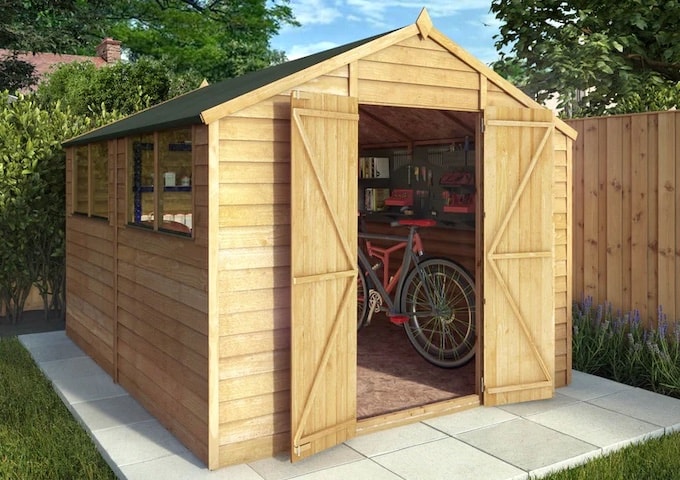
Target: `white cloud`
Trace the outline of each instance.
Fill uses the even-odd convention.
[[[342,15],[340,10],[328,2],[321,0],[294,0],[289,3],[296,20],[303,26],[314,25],[323,25],[330,24],[339,19]]]
[[[374,25],[379,26],[385,25],[387,20],[391,17],[390,12],[396,9],[405,10],[411,10],[414,12],[412,21],[415,21],[416,17],[422,8],[425,7],[432,18],[445,17],[453,16],[462,11],[476,9],[489,10],[490,4],[489,0],[460,0],[456,1],[448,0],[429,1],[424,3],[418,0],[398,0],[394,1],[366,0],[347,0],[346,4],[357,16],[366,18],[366,20]]]
[[[331,42],[325,41],[327,42],[317,42],[310,44],[294,45],[286,52],[288,60],[292,60],[333,48],[339,45],[337,43]]]

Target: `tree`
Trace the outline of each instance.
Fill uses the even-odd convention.
[[[92,40],[93,36],[101,39],[104,22],[110,2],[102,0],[0,0],[0,47],[15,51],[68,53]]]
[[[0,91],[6,91],[13,92],[33,85],[37,82],[37,78],[35,74],[35,67],[31,64],[17,58],[16,52],[4,58],[0,57]]]
[[[284,54],[270,49],[269,41],[285,23],[297,26],[287,0],[270,1],[264,0],[159,0],[155,1],[139,0],[130,0],[116,13],[120,19],[111,29],[110,34],[123,42],[133,60],[145,56],[163,60],[176,72],[196,71],[209,81],[213,82],[262,68],[284,60]]]
[[[102,108],[106,111],[115,111],[123,115],[128,115],[147,107],[161,102],[199,86],[201,78],[195,77],[189,81],[168,72],[168,67],[160,62],[149,59],[142,59],[133,63],[122,62],[99,69],[89,62],[62,64],[39,84],[36,94],[41,105],[46,108],[58,102],[69,107],[72,114],[88,116],[94,111],[98,111]]]
[[[677,86],[680,81],[680,2],[660,0],[493,0],[491,10],[502,23],[496,46],[498,51],[508,47],[511,51],[503,56],[504,61],[514,55],[526,70],[531,88],[537,92],[538,101],[558,92],[563,107],[572,103],[576,105],[575,114],[601,115],[623,107],[644,109],[651,105],[659,105],[659,90],[667,93],[663,106],[680,105]],[[582,100],[576,97],[585,92]]]

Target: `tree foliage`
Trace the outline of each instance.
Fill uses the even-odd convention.
[[[298,25],[286,0],[22,0],[0,0],[0,47],[15,51],[91,54],[105,35],[121,41],[132,62],[147,57],[161,61],[173,72],[193,78],[199,77],[213,82],[279,63],[285,59],[284,53],[270,48],[270,39],[285,25]]]
[[[37,82],[37,78],[35,74],[35,67],[29,63],[19,59],[15,52],[4,58],[0,57],[0,91],[9,90],[7,91],[14,92],[33,85]]]
[[[8,102],[8,92],[0,92],[0,234],[2,238],[0,245],[0,304],[4,305],[13,321],[19,321],[27,296],[34,285],[44,297],[46,314],[51,309],[61,310],[63,303],[64,257],[65,169],[64,151],[61,144],[65,140],[120,117],[118,113],[101,110],[90,112],[90,116],[75,115],[58,102],[42,109],[33,97],[20,96],[16,101]],[[52,305],[48,304],[48,297],[52,299]]]
[[[572,103],[576,105],[574,114],[599,115],[628,108],[645,110],[653,106],[671,107],[680,103],[677,86],[680,81],[680,2],[665,0],[493,0],[491,10],[502,23],[496,46],[498,50],[511,49],[502,62],[513,56],[526,69],[528,81],[540,101],[555,93],[560,95],[562,106]],[[585,92],[586,96],[579,100],[577,92]]]
[[[165,61],[176,72],[196,71],[210,82],[221,80],[265,67],[284,60],[284,53],[271,50],[269,42],[284,24],[296,24],[287,0],[270,1],[266,0],[159,0],[155,1],[131,0],[120,4],[120,8],[116,15],[121,19],[111,27],[110,34],[121,41],[134,59],[146,56]]]
[[[133,63],[119,63],[99,69],[89,62],[62,64],[39,85],[36,93],[40,104],[45,107],[57,102],[69,107],[73,114],[86,116],[102,108],[107,111],[116,111],[125,116],[198,87],[200,83],[199,77],[189,78],[185,75],[179,76],[170,73],[167,66],[160,62],[145,58]]]
[[[102,28],[111,3],[103,0],[0,0],[0,48],[18,51],[64,53],[72,53],[74,49],[91,41],[93,36],[101,38],[103,32]]]

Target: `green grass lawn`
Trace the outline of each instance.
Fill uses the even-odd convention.
[[[115,475],[103,459],[88,435],[72,416],[26,350],[15,337],[0,337],[0,479],[9,480],[47,479],[52,480],[101,479],[116,479]]]
[[[578,467],[556,473],[544,478],[550,480],[670,480],[680,478],[680,433],[674,433],[659,438],[655,438],[639,444],[632,445],[603,457],[598,458]]]

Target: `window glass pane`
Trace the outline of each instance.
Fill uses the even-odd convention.
[[[192,157],[191,128],[180,129],[167,131],[159,133],[159,170],[160,174],[159,203],[159,222],[159,228],[175,232],[190,234],[193,222],[191,177],[192,173]]]
[[[74,164],[73,207],[74,212],[88,214],[88,146],[83,146],[81,147],[75,147]]]
[[[93,202],[91,215],[108,218],[108,150],[106,142],[90,145],[90,155],[92,170]]]
[[[153,228],[154,214],[154,198],[153,200],[155,182],[154,173],[154,152],[153,135],[144,135],[131,138],[129,147],[130,149],[129,155],[130,161],[129,169],[130,198],[128,204],[130,206],[129,217],[129,222]]]

